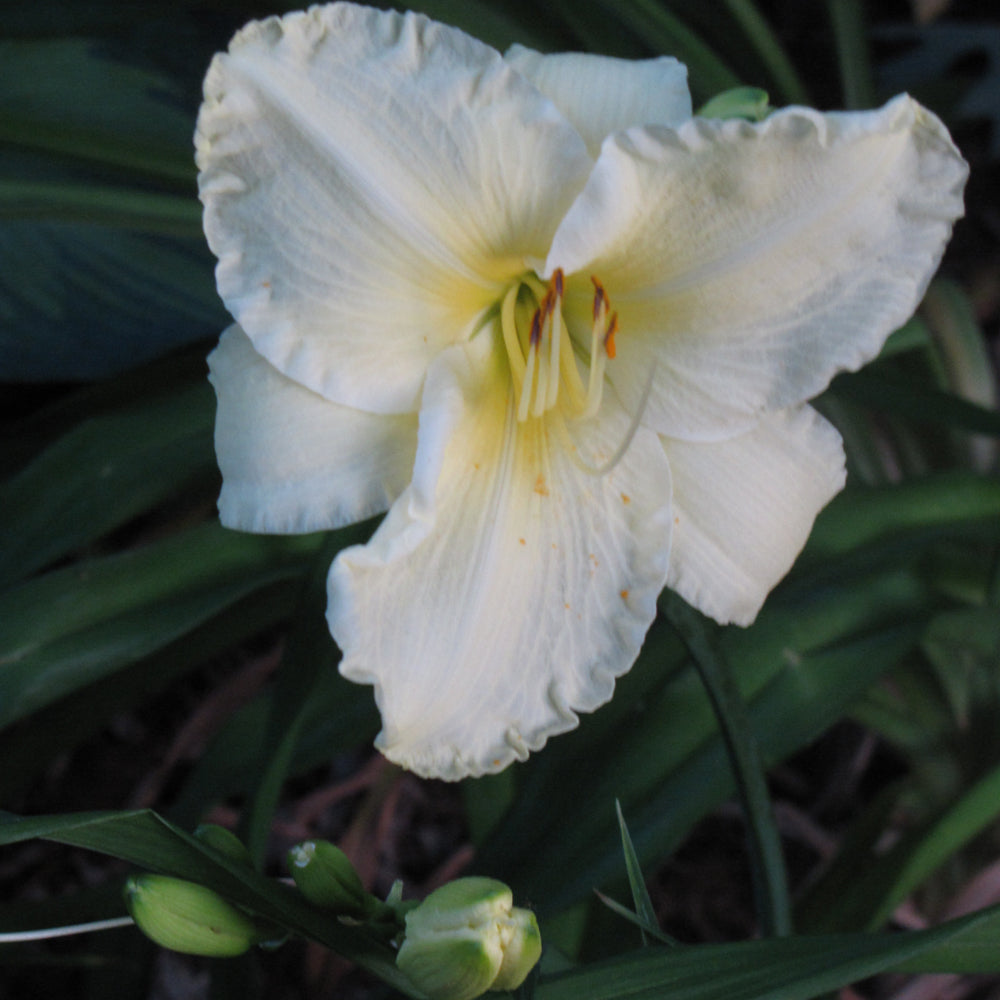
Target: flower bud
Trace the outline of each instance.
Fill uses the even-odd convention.
[[[310,902],[339,914],[356,917],[363,917],[371,913],[379,902],[366,891],[356,871],[344,852],[334,844],[326,841],[307,841],[292,848],[287,855],[288,868],[297,887]]]
[[[489,990],[513,990],[523,982],[541,954],[541,940],[534,914],[528,910],[512,907],[512,891],[500,881],[470,876],[442,886],[406,915],[406,935],[397,957],[397,965],[412,982],[432,1000],[471,1000]]]
[[[243,954],[261,938],[252,919],[210,889],[184,880],[153,874],[144,874],[128,879],[125,888],[125,900],[130,913],[139,929],[160,946],[179,952],[216,957],[229,957]]]
[[[198,826],[194,832],[194,837],[203,843],[234,861],[251,868],[253,864],[249,851],[238,837],[226,828],[215,824],[206,823]]]

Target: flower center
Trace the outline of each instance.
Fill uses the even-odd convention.
[[[504,296],[501,308],[501,326],[511,371],[517,390],[517,418],[520,423],[538,417],[555,408],[562,392],[565,415],[574,420],[595,416],[600,406],[606,361],[615,357],[615,336],[618,326],[617,314],[611,311],[608,296],[598,279],[592,278],[595,289],[593,302],[589,378],[586,387],[581,378],[562,311],[565,274],[558,268],[553,274],[547,287],[532,275],[513,283]],[[525,309],[525,298],[530,303]]]

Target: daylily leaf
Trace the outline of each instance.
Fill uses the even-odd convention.
[[[849,935],[788,938],[672,949],[647,949],[542,980],[537,991],[538,1000],[575,1000],[584,993],[591,1000],[656,1000],[666,995],[676,1000],[806,1000],[884,971],[918,968],[922,971],[1000,971],[995,941],[1000,921],[1000,909],[995,907],[929,931],[887,935]]]
[[[628,879],[636,911],[637,920],[641,930],[643,943],[648,944],[646,928],[658,928],[655,910],[645,884],[643,873],[622,812],[620,803],[616,800],[615,807],[621,834],[622,846]],[[602,901],[607,905],[610,901],[602,897]]]
[[[849,880],[828,878],[817,884],[804,903],[803,914],[804,924],[816,933],[847,927],[880,928],[890,916],[895,907],[963,846],[995,820],[1000,810],[1000,766],[995,766],[964,791],[930,823],[921,828],[909,831],[889,850],[872,854],[856,861]]]
[[[184,183],[189,191],[196,171],[190,154],[191,116],[182,108],[179,88],[165,75],[121,63],[102,51],[100,43],[79,38],[0,42],[0,63],[6,68],[0,88],[0,140],[17,148],[57,154],[61,156],[139,172],[151,177]]]
[[[214,295],[211,279],[211,261],[200,240],[179,240],[74,221],[31,221],[23,220],[0,222],[0,381],[90,380],[111,375],[217,331],[225,321]]]
[[[9,480],[0,485],[0,507],[6,512],[0,527],[0,585],[25,576],[97,538],[167,498],[216,481],[212,442],[213,399],[207,381],[169,384],[172,392],[154,395],[119,410],[82,421]]]
[[[216,331],[224,321],[212,291],[211,263],[198,232],[199,208],[195,199],[190,141],[194,121],[180,106],[178,89],[166,76],[118,63],[84,40],[0,42],[0,61],[5,67],[0,94],[0,266],[0,381],[78,380],[105,377]]]
[[[301,572],[304,561],[320,541],[315,535],[286,540],[235,534],[215,524],[204,524],[172,537],[115,556],[80,562],[29,581],[0,595],[0,619],[6,624],[0,649],[0,674],[5,695],[0,708],[0,728],[161,648],[259,587]]]
[[[66,695],[35,712],[28,718],[0,732],[0,757],[7,765],[0,773],[0,801],[16,801],[29,790],[57,755],[78,745],[101,730],[114,716],[150,701],[179,677],[191,672],[249,637],[291,618],[299,589],[297,580],[287,580],[261,587],[150,656],[83,687],[73,687]],[[252,758],[245,748],[258,746],[263,715],[240,747],[230,752],[231,764],[250,770]],[[243,791],[250,786],[249,780],[224,786],[225,791],[204,793],[191,811],[188,825],[194,826],[203,816],[205,802],[222,799],[230,790]],[[348,699],[342,697],[337,707],[345,706],[343,716],[329,708],[326,721],[346,722]],[[371,726],[353,741],[372,736],[376,727]],[[328,759],[332,741],[316,760]],[[207,762],[204,756],[195,767],[195,773]]]

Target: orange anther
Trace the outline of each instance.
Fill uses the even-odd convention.
[[[604,346],[609,359],[614,359],[616,355],[615,335],[618,329],[618,316],[615,312],[611,318],[608,329],[604,339]]]
[[[597,277],[591,276],[590,280],[595,285],[595,292],[593,306],[593,318],[596,322],[600,314],[602,305],[607,306],[608,304],[607,296],[603,286]]]
[[[529,337],[529,343],[536,346],[540,343],[542,332],[542,307],[535,310],[532,319]]]
[[[562,299],[564,286],[564,273],[561,268],[557,268],[554,272],[550,284],[550,288],[554,288],[557,297]]]

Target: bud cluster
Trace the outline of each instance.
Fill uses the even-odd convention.
[[[541,941],[534,913],[513,906],[512,891],[500,881],[479,877],[460,878],[439,888],[420,903],[402,901],[402,884],[397,882],[384,902],[367,891],[345,852],[330,842],[315,840],[296,845],[286,858],[295,885],[309,902],[361,927],[383,942],[398,945],[397,966],[429,1000],[471,1000],[490,990],[513,990],[523,982],[541,955]],[[146,873],[129,878],[125,890],[126,904],[139,929],[161,946],[190,954],[220,957],[235,956],[275,938],[275,931],[204,886],[172,877]],[[207,825],[196,830],[196,836],[215,851],[251,868],[250,858],[243,844],[228,830]]]

